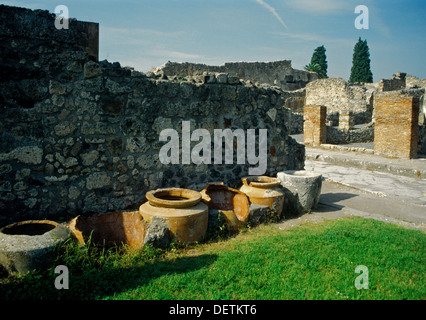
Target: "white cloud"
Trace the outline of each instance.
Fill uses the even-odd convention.
[[[184,60],[184,61],[196,59],[202,59],[203,57],[202,55],[187,53],[179,51],[173,50],[163,49],[153,48],[155,49],[148,50],[148,54],[155,56],[163,57],[166,59],[173,61],[179,61],[177,62]]]
[[[271,32],[271,34],[273,34],[287,38],[301,41],[306,42],[314,42],[326,44],[338,44],[342,46],[348,46],[350,47],[354,45],[353,39],[341,38],[331,38],[316,34],[312,33],[305,33],[283,32]]]
[[[287,0],[286,4],[292,7],[297,10],[307,13],[316,14],[335,14],[340,12],[343,10],[353,10],[354,6],[350,4],[345,1],[339,0]]]
[[[255,1],[264,7],[272,13],[283,26],[287,29],[289,29],[283,20],[274,8],[262,0],[257,0]]]

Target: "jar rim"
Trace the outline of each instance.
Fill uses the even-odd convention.
[[[194,206],[198,204],[201,200],[201,193],[197,191],[188,189],[180,188],[163,188],[149,191],[146,193],[146,197],[149,203],[154,206],[172,208],[181,208]]]

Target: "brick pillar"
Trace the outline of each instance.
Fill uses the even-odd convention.
[[[339,129],[348,130],[352,129],[354,124],[354,120],[353,115],[351,111],[343,111],[339,113]]]
[[[319,146],[322,144],[326,143],[326,107],[317,105],[304,105],[304,144],[314,146]]]
[[[418,138],[418,125],[419,103],[419,98],[406,94],[401,94],[397,92],[390,92],[386,93],[378,93],[375,98],[375,120],[374,143],[374,150],[375,154],[383,155],[388,157],[412,159],[417,158]]]

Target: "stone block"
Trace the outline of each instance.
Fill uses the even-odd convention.
[[[36,146],[27,146],[23,147],[17,148],[8,153],[6,153],[0,154],[0,161],[17,160],[25,164],[39,164],[42,162],[43,150],[40,148]]]
[[[77,129],[77,127],[71,123],[67,122],[64,122],[59,124],[54,127],[54,130],[57,136],[62,137],[68,136],[74,133]]]
[[[240,82],[240,78],[236,76],[228,76],[228,83],[231,84],[239,84]]]
[[[66,90],[66,86],[57,81],[51,80],[50,79],[49,89],[49,93],[52,94],[64,94]]]
[[[97,172],[90,174],[86,181],[86,186],[88,190],[103,188],[109,185],[111,185],[111,180],[109,176],[105,173],[103,172]]]
[[[96,77],[102,74],[102,70],[99,64],[95,62],[91,61],[88,61],[84,66],[84,77],[87,79]]]
[[[228,73],[220,73],[216,75],[217,82],[220,84],[226,84],[228,81]]]
[[[82,160],[83,165],[85,166],[89,166],[95,163],[99,156],[99,152],[95,150],[92,150],[92,151],[85,153],[81,154],[80,156]]]
[[[249,216],[248,221],[250,225],[255,226],[265,222],[267,217],[269,208],[267,205],[263,205],[255,204],[251,203],[249,209]]]
[[[170,244],[172,239],[170,233],[167,219],[160,217],[155,216],[151,218],[151,222],[149,226],[144,240],[144,244],[150,244],[155,247],[160,248],[167,248]]]

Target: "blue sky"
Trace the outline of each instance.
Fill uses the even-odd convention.
[[[88,0],[84,1],[78,0],[28,0],[18,1],[0,1],[3,4],[53,11],[57,5],[67,5],[70,16],[79,20],[98,22],[100,26],[100,60],[106,59],[111,62],[118,61],[124,66],[131,66],[138,70],[145,72],[168,61],[191,62],[219,65],[229,61],[264,61],[291,60],[294,68],[301,69],[309,63],[314,49],[323,44],[326,49],[329,77],[349,78],[352,59],[353,48],[359,37],[367,40],[370,50],[374,81],[390,77],[398,71],[426,79],[426,0],[211,0]],[[357,5],[366,5],[369,11],[369,29],[356,30],[354,22],[358,14],[354,12]]]

